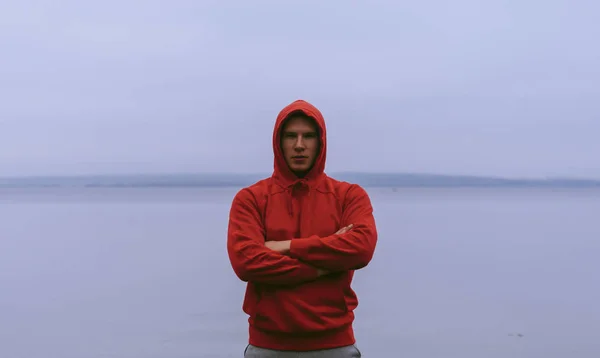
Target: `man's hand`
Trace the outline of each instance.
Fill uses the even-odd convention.
[[[335,233],[336,235],[340,235],[347,232],[351,230],[353,226],[353,224],[351,224],[347,226],[342,228]]]
[[[266,247],[274,251],[278,252],[282,254],[286,254],[289,253],[291,240],[287,240],[283,241],[266,241],[265,244]]]
[[[320,277],[326,275],[330,273],[331,272],[323,269],[318,269],[318,276]]]

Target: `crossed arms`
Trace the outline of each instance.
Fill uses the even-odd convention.
[[[366,192],[360,186],[352,185],[346,196],[342,221],[349,225],[326,237],[313,236],[284,241],[269,241],[265,243],[265,229],[262,224],[254,195],[247,189],[241,190],[234,199],[230,213],[227,244],[228,254],[234,271],[241,280],[248,282],[282,285],[293,285],[314,280],[328,272],[356,270],[367,266],[373,255],[377,240],[377,233],[370,200]]]

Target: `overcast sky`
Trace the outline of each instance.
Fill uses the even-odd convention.
[[[352,170],[476,174],[510,176],[600,176],[600,4],[591,0],[349,1],[191,1],[64,1],[1,1],[0,7],[0,175],[166,172],[271,172],[272,164],[271,132],[278,110],[299,97],[315,104],[325,114],[330,138],[327,171]]]

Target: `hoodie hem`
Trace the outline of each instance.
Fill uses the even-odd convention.
[[[356,342],[352,326],[351,324],[339,329],[312,333],[293,333],[271,332],[262,331],[250,324],[249,331],[249,344],[262,348],[275,350],[296,351],[308,351],[337,348],[355,344]]]

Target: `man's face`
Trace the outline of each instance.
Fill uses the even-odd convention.
[[[302,177],[310,170],[318,155],[320,146],[317,126],[311,119],[300,116],[293,116],[287,120],[282,130],[281,137],[281,148],[286,161],[289,167],[297,176]]]

